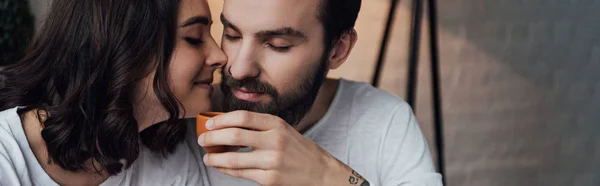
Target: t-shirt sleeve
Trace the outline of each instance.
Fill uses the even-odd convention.
[[[381,177],[381,183],[385,186],[441,186],[441,175],[436,172],[434,166],[428,147],[427,141],[422,133],[410,106],[404,102],[396,109],[383,138],[383,147],[379,161]]]

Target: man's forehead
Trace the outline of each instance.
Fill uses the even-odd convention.
[[[289,27],[301,29],[313,26],[319,23],[317,17],[317,8],[319,0],[225,0],[224,2],[223,15],[226,19],[243,30],[252,28],[269,29],[273,29],[285,27]]]
[[[294,9],[315,9],[319,4],[320,0],[224,0],[224,7],[230,6],[238,8],[245,8],[251,10],[263,10],[270,9],[268,10],[287,9],[287,10]]]

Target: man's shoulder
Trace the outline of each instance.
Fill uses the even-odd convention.
[[[343,94],[345,95],[346,99],[351,99],[353,107],[359,107],[369,109],[386,110],[390,112],[400,107],[410,107],[403,99],[398,96],[381,89],[376,88],[369,84],[361,82],[357,82],[348,80],[341,79],[340,83],[342,87]]]
[[[359,130],[364,130],[366,129],[381,132],[380,129],[388,128],[392,125],[399,126],[408,126],[410,119],[413,116],[412,109],[404,100],[397,96],[383,90],[375,88],[369,84],[365,83],[350,81],[341,79],[340,82],[340,86],[334,111],[336,116],[343,117],[350,127]]]

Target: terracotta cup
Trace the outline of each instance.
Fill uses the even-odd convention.
[[[199,113],[196,118],[196,133],[198,137],[203,133],[208,132],[208,130],[206,127],[205,123],[210,119],[218,115],[223,114],[220,112],[207,112],[203,113]],[[219,153],[226,152],[227,150],[227,146],[214,146],[210,147],[203,147],[204,150],[209,153]]]

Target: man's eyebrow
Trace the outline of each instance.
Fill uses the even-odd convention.
[[[224,26],[224,28],[230,28],[236,31],[237,32],[239,32],[239,29],[234,25],[227,19],[226,18],[222,13],[220,16],[221,21]]]
[[[264,38],[266,38],[276,36],[287,36],[301,39],[302,40],[308,40],[308,37],[303,33],[291,27],[286,27],[282,28],[273,30],[267,30],[261,31],[255,34],[255,37]],[[233,24],[222,14],[221,13],[220,19],[221,17],[221,21],[225,28],[230,28],[236,31],[236,32],[240,32],[238,28]]]
[[[287,36],[297,38],[304,40],[307,40],[308,38],[305,34],[297,30],[290,27],[286,27],[282,28],[273,30],[269,30],[261,31],[255,34],[255,36],[261,38],[265,38],[275,36]]]
[[[191,25],[198,24],[208,25],[212,23],[212,21],[208,18],[210,17],[204,16],[195,16],[185,21],[180,27],[186,27]]]

